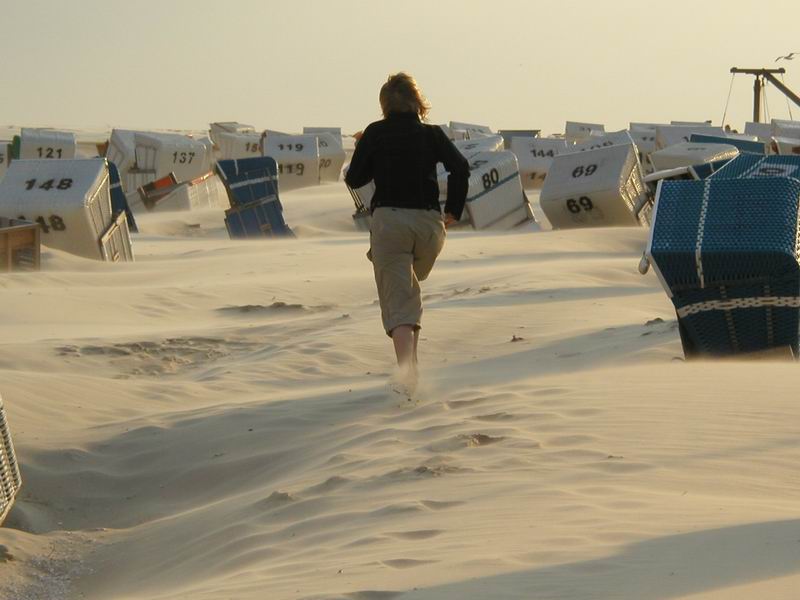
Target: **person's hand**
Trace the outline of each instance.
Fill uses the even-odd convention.
[[[449,228],[453,224],[457,223],[457,219],[450,213],[449,212],[444,214],[444,222],[445,228]]]

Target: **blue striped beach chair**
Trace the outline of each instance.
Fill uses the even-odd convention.
[[[646,254],[676,309],[683,346],[687,357],[699,355],[730,355],[787,347],[797,356],[800,307],[800,264],[798,260],[798,212],[800,208],[800,180],[782,177],[767,177],[744,179],[719,179],[713,177],[702,181],[665,181],[659,184],[654,211],[654,218]]]
[[[225,213],[225,222],[230,238],[237,239],[254,237],[293,236],[292,232],[284,219],[278,192],[279,186],[277,162],[271,157],[255,157],[246,159],[224,160],[217,162],[217,170],[226,188],[231,206]]]
[[[742,154],[728,163],[725,167],[720,169],[712,175],[714,179],[728,179],[770,177],[788,177],[800,179],[800,156],[790,155],[779,155],[761,156],[753,154]]]

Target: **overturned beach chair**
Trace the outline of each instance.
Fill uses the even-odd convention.
[[[149,211],[153,210],[159,201],[171,193],[178,186],[178,180],[172,172],[160,178],[140,186],[136,188],[142,205]]]
[[[650,205],[636,148],[632,143],[556,156],[551,166],[540,195],[540,206],[554,229],[585,227],[637,226],[648,224]]]
[[[189,211],[216,208],[226,209],[229,205],[228,196],[225,188],[219,177],[213,173],[209,173],[189,181],[179,182],[172,172],[165,177],[140,187],[138,191],[142,203],[149,212]]]
[[[477,230],[490,229],[509,229],[535,221],[529,202],[523,190],[516,155],[509,151],[493,151],[476,153],[470,157],[470,174],[465,209],[465,214],[473,228]]]
[[[225,222],[229,235],[233,239],[256,237],[294,236],[284,219],[278,193],[278,167],[276,161],[270,157],[259,157],[246,159],[219,161],[217,165],[217,171],[226,189],[231,208],[225,211]]]
[[[22,485],[22,481],[3,402],[2,396],[0,396],[0,525],[2,525],[11,509]]]
[[[702,181],[668,181],[659,185],[646,257],[675,306],[685,356],[742,354],[780,348],[797,355],[800,318],[800,266],[797,246],[800,181],[782,176],[745,179],[712,179]]]
[[[41,241],[44,245],[88,258],[116,261],[132,261],[134,257],[125,213],[121,212],[122,220],[112,209],[110,194],[110,178],[106,158],[64,160],[26,160],[14,161],[0,184],[0,216],[20,218],[38,223],[41,229]]]
[[[0,272],[27,271],[40,270],[40,227],[38,223],[0,217]]]

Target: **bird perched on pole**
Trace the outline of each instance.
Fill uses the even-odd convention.
[[[780,56],[774,61],[777,62],[781,60],[793,60],[794,56],[800,54],[800,52],[792,52],[785,56]]]

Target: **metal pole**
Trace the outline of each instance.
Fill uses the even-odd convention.
[[[761,93],[761,77],[758,75],[755,76],[754,91],[754,104],[753,119],[755,123],[760,123],[760,111]]]

